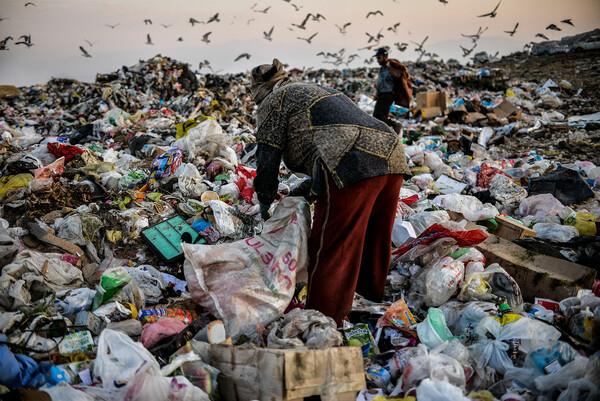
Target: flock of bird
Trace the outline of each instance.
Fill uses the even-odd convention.
[[[319,13],[308,12],[301,20],[286,27],[289,31],[298,32],[297,40],[305,41],[309,46],[320,32],[316,29],[308,35],[300,35],[300,31],[306,31],[322,21],[327,21],[326,17]],[[366,39],[366,45],[357,49],[359,51],[384,47],[390,50],[390,46],[383,46],[382,41],[385,37],[388,42],[393,42],[401,22],[397,22],[387,27],[381,27],[377,33],[365,32]],[[321,51],[315,55],[323,57],[323,63],[332,63],[335,67],[343,64],[347,66],[354,61],[362,57],[357,53],[347,54],[343,48],[336,52],[329,52]],[[480,26],[475,34],[460,34],[472,41],[469,47],[460,45],[464,57],[469,56],[477,46],[482,35],[490,28]],[[420,42],[411,41],[414,46],[414,51],[419,55],[417,62],[426,57],[433,59],[440,57],[436,54],[426,50],[425,44],[429,38],[429,34]],[[199,26],[207,27],[211,24],[221,22],[221,18],[218,12],[204,21],[191,17],[187,21],[192,27]],[[83,40],[87,43],[87,49],[83,44],[78,47],[83,57],[92,58],[91,49],[98,41]],[[30,47],[34,45],[31,41],[31,35],[21,35],[14,44]],[[385,15],[380,9],[366,12],[365,19],[374,21]],[[493,10],[476,17],[483,18],[496,18],[502,1],[500,0]],[[352,25],[351,21],[340,24],[334,24],[341,35],[345,36]],[[263,32],[262,40],[272,41],[275,29],[275,24]],[[267,14],[271,8],[271,5],[261,9],[257,8],[258,3],[254,3],[250,8],[253,13]],[[393,45],[398,51],[403,52],[408,48],[409,43],[396,41]],[[0,41],[0,50],[9,50],[8,42],[14,39],[8,36]],[[214,32],[209,30],[202,35],[201,41],[207,44],[211,43],[211,36]],[[516,22],[513,29],[502,31],[512,37],[516,33],[520,22]],[[250,53],[243,53],[234,58],[234,62],[251,58]],[[281,0],[291,5],[296,13],[304,7],[295,4],[288,0]],[[553,23],[546,27],[546,30],[562,31],[562,29]],[[145,45],[154,45],[151,35],[147,32]],[[117,22],[113,24],[103,24],[112,31],[121,24]],[[145,27],[153,25],[153,20],[146,18],[142,21]],[[559,22],[566,25],[574,26],[571,19],[565,19]],[[207,60],[200,63],[200,68],[211,68]],[[550,40],[544,33],[538,33],[534,36],[546,40]],[[370,56],[363,60],[365,64],[372,64],[374,59]],[[168,29],[172,24],[159,23],[163,28]],[[28,2],[23,5],[37,7],[34,2]],[[437,0],[444,5],[448,5],[448,0]],[[251,18],[247,20],[247,26],[256,19]],[[183,42],[183,37],[179,36],[176,41]],[[0,16],[0,22],[9,18]],[[525,46],[525,48],[531,47],[532,41]],[[388,40],[391,34],[392,40]]]

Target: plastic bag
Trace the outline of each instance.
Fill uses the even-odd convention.
[[[598,216],[589,213],[579,212],[573,212],[565,219],[563,224],[575,227],[580,235],[596,235],[597,230],[595,221],[596,221]]]
[[[439,307],[444,313],[448,327],[454,335],[464,336],[467,340],[475,334],[475,329],[481,320],[492,313],[497,313],[498,311],[496,304],[488,302],[473,301],[465,303],[455,301],[451,301]]]
[[[439,223],[450,220],[450,218],[447,212],[442,210],[436,211],[428,211],[417,213],[413,215],[409,215],[406,219],[411,223],[414,229],[416,234],[419,235],[428,228],[435,223]]]
[[[200,199],[202,193],[209,189],[207,185],[203,181],[203,177],[195,166],[191,163],[187,163],[178,177],[178,188],[182,195],[186,197],[191,197]]]
[[[156,364],[147,364],[140,368],[126,388],[125,392],[124,401],[168,400],[175,401],[210,401],[209,396],[199,388],[193,385],[189,380],[182,376],[170,377],[164,377]]]
[[[150,349],[160,341],[165,338],[170,337],[182,331],[186,326],[180,319],[164,317],[153,323],[148,323],[143,326],[140,342],[143,344],[146,349]]]
[[[528,194],[526,189],[514,183],[512,179],[502,174],[496,174],[489,183],[490,195],[493,197],[503,206],[503,212],[511,212],[519,206],[522,200],[526,198]]]
[[[462,281],[464,272],[464,264],[461,262],[450,257],[444,257],[425,269],[420,274],[425,274],[425,284],[424,288],[425,304],[431,307],[436,307],[441,305],[447,301],[456,291],[460,282]]]
[[[557,401],[594,401],[600,399],[600,392],[597,386],[593,383],[588,380],[584,379],[578,379],[570,382],[568,385],[567,389],[563,391],[557,399]]]
[[[440,195],[433,199],[432,203],[436,206],[442,207],[447,210],[463,214],[466,219],[470,221],[477,221],[492,218],[499,214],[497,208],[488,203],[484,204],[474,196],[455,194],[449,194],[447,195]]]
[[[35,170],[34,175],[35,179],[39,179],[60,177],[63,174],[65,159],[64,157],[61,157],[49,165]]]
[[[213,394],[217,389],[217,378],[220,372],[219,370],[203,362],[201,357],[192,350],[193,346],[191,344],[196,341],[194,339],[175,353],[170,363],[161,369],[162,375],[170,375],[175,374],[184,376],[194,385],[198,387],[208,394]]]
[[[387,310],[382,317],[378,319],[376,326],[377,328],[389,326],[396,327],[402,327],[406,328],[410,327],[416,323],[416,321],[408,307],[403,299],[400,299],[392,304]]]
[[[181,244],[185,255],[184,272],[192,298],[225,323],[228,334],[235,338],[242,334],[252,335],[256,330],[256,324],[261,322],[266,326],[281,315],[293,297],[297,275],[305,278],[307,261],[307,241],[310,224],[310,211],[307,203],[303,198],[293,197],[285,197],[278,205],[273,216],[265,222],[261,234],[232,243],[213,245]]]
[[[555,223],[536,223],[533,227],[533,229],[536,233],[537,238],[549,239],[557,241],[564,242],[569,240],[579,235],[579,232],[576,227],[568,225],[563,225]]]
[[[34,180],[34,176],[30,175],[32,174],[25,173],[20,174],[2,177],[0,180],[0,198],[4,197],[10,189],[14,189],[27,187],[30,181]]]
[[[434,381],[430,379],[424,379],[416,390],[417,399],[426,401],[430,400],[441,401],[468,401],[472,399],[464,396],[462,389],[451,384],[445,381]]]
[[[417,325],[417,331],[420,341],[427,346],[428,349],[432,349],[444,342],[449,340],[452,338],[452,334],[446,324],[444,313],[439,308],[429,308],[428,311],[427,318],[422,322]]]
[[[119,385],[130,381],[142,365],[154,366],[159,369],[158,363],[149,351],[145,349],[141,343],[135,342],[125,334],[121,332],[108,329],[104,329],[99,336],[97,352],[93,370],[94,376],[101,379],[104,387],[109,388],[120,387]]]
[[[429,378],[435,381],[444,381],[460,388],[464,388],[466,383],[464,372],[460,363],[453,358],[444,354],[437,352],[428,352],[424,345],[418,345],[418,354],[410,359],[406,365],[401,378],[402,382],[402,389],[405,391],[416,387],[424,380]]]
[[[330,347],[340,346],[343,341],[341,333],[337,330],[337,326],[332,319],[315,310],[305,310],[298,308],[292,310],[273,323],[267,339],[267,346],[271,348],[284,348],[307,347],[311,349],[320,349]]]
[[[131,280],[131,277],[123,266],[109,269],[106,270],[102,275],[93,304],[92,310],[94,310],[104,303],[109,300]]]

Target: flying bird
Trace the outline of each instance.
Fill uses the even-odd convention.
[[[396,23],[392,26],[388,27],[387,30],[390,31],[395,32],[393,33],[397,34],[397,30],[398,26],[402,23],[398,22]]]
[[[183,37],[179,37],[177,40],[177,41],[182,42],[183,41]]]
[[[487,32],[488,27],[482,30],[482,29],[481,25],[478,29],[477,33],[473,35],[467,35],[461,34],[461,36],[469,38],[471,38],[473,42],[475,42],[480,39],[480,37],[486,30]]]
[[[404,52],[406,49],[408,45],[409,44],[404,42],[400,43],[397,42],[394,44],[399,51]]]
[[[152,25],[152,21],[149,19],[144,19],[143,21],[145,25]]]
[[[291,25],[301,29],[305,29],[306,21],[307,23],[308,19],[312,17],[313,15],[312,13],[308,13],[304,19],[301,24],[296,24],[292,23]]]
[[[201,41],[202,41],[208,44],[209,42],[210,44],[209,35],[211,35],[212,31],[208,31],[210,32],[205,33],[202,38]]]
[[[516,32],[517,28],[519,25],[518,21],[512,31],[505,31],[503,32],[510,34],[508,35],[513,36]]]
[[[89,40],[85,39],[83,40],[86,41],[90,47],[93,47],[94,44],[98,43],[98,41],[90,42]]]
[[[213,16],[206,22],[207,24],[213,22],[220,22],[219,15],[219,13],[217,13]]]
[[[426,41],[427,41],[428,37],[427,35],[422,42],[420,44],[416,42],[412,41],[411,42],[418,46],[415,49],[415,51],[419,52],[423,51],[423,46]]]
[[[340,27],[339,25],[335,24],[335,25],[338,29],[341,34],[344,35],[347,33],[346,30],[347,27],[351,25],[351,22],[349,22]]]
[[[293,3],[290,3],[292,7],[293,6],[295,9],[295,11],[299,11],[299,10],[304,7],[302,6],[300,6],[300,7]]]
[[[326,20],[326,19],[322,14],[318,13],[316,14],[318,15],[314,15],[310,14],[312,16],[312,20],[315,21],[320,22],[321,19]]]
[[[15,42],[15,45],[23,44],[27,46],[29,49],[32,45],[33,47],[33,44],[29,42],[25,41],[17,41],[19,42]]]
[[[370,43],[373,41],[377,44],[378,44],[380,40],[385,36],[381,34],[381,30],[379,31],[377,35],[372,35],[366,32],[365,33],[369,38],[368,43]]]
[[[31,43],[31,34],[27,35],[22,35],[18,38],[21,39],[23,39],[25,42],[30,43]]]
[[[79,48],[83,54],[81,55],[84,57],[86,57],[91,58],[92,56],[81,46],[79,46]]]
[[[205,67],[209,68],[212,71],[214,71],[212,67],[210,66],[210,62],[206,59],[199,63],[199,68],[200,70]]]
[[[477,43],[475,43],[471,49],[467,49],[462,46],[458,46],[462,49],[463,53],[463,57],[465,57],[472,53],[473,50],[477,47]]]
[[[496,17],[497,13],[497,10],[502,0],[500,0],[500,1],[493,10],[489,13],[488,13],[481,15],[477,16],[480,17],[485,17],[490,16],[488,17],[492,18]]]
[[[564,19],[566,20],[562,20],[559,22],[570,25],[574,27],[574,24],[572,23],[572,19]]]
[[[273,32],[274,28],[274,26],[272,26],[270,30],[267,32],[263,32],[264,36],[264,39],[271,41],[272,41],[272,37],[271,36]]]
[[[446,0],[440,0],[438,1],[444,4],[444,5],[448,4],[448,1]]]
[[[194,18],[190,18],[189,21],[190,24],[191,22],[192,28],[196,23],[200,24],[200,23],[204,24],[204,22],[203,21],[199,21]]]
[[[0,41],[0,50],[10,50],[6,47],[8,40],[13,40],[12,36],[7,36],[6,38]]]
[[[113,29],[117,26],[121,24],[119,23],[113,25],[107,24],[105,24],[105,26],[110,27],[112,29]]]
[[[254,10],[254,12],[257,12],[266,14],[271,7],[272,6],[269,6],[263,10]]]
[[[539,37],[545,39],[545,40],[549,40],[549,38],[545,36],[545,35],[541,33],[537,33],[535,36],[535,37]]]
[[[165,29],[170,27],[171,26],[173,25],[171,24],[168,25],[164,24],[161,23],[160,25],[164,27]]]
[[[252,18],[247,21],[247,25],[251,24],[249,23],[251,22],[255,20],[256,19]]]
[[[152,45],[153,45],[150,35],[151,34],[147,34],[147,36],[145,44]]]
[[[375,10],[377,11],[371,11],[367,13],[366,18],[368,19],[370,15],[375,15],[379,14],[379,15],[383,16],[383,13],[379,10]]]
[[[562,29],[558,27],[558,26],[554,24],[551,24],[549,25],[544,29],[549,30],[561,31]]]
[[[28,2],[23,6],[27,7],[29,5],[38,6],[34,3],[32,2]]]
[[[243,53],[239,55],[235,58],[234,62],[236,62],[243,58],[250,59],[251,55],[248,53]]]
[[[312,39],[319,33],[317,32],[315,33],[308,38],[305,38],[297,37],[297,39],[305,40],[308,44],[311,44]]]
[[[0,22],[7,19],[11,19],[10,18],[6,17],[0,17]]]

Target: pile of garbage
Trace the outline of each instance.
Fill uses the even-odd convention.
[[[99,74],[93,85],[59,78],[0,98],[0,240],[0,394],[58,399],[142,400],[291,399],[320,395],[324,399],[393,400],[592,400],[600,396],[600,282],[596,279],[600,254],[599,216],[600,161],[557,158],[525,149],[515,153],[509,143],[552,133],[566,141],[587,137],[597,129],[600,115],[572,116],[560,108],[583,94],[567,82],[514,82],[499,71],[468,71],[465,67],[435,63],[408,65],[417,92],[411,110],[392,106],[391,113],[404,128],[403,141],[412,176],[406,179],[400,193],[393,235],[392,259],[383,303],[373,303],[356,294],[353,308],[342,328],[317,311],[305,309],[307,270],[307,242],[311,221],[310,204],[292,193],[309,178],[280,167],[280,200],[271,207],[272,217],[263,222],[254,189],[255,119],[247,74],[217,76],[192,73],[184,63],[160,56],[108,74]],[[296,79],[334,87],[348,94],[364,110],[372,113],[374,69],[303,71]]]

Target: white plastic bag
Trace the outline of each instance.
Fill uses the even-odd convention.
[[[430,379],[434,381],[444,381],[460,388],[465,388],[466,382],[464,372],[460,363],[450,356],[437,352],[428,352],[424,345],[418,345],[418,354],[410,359],[407,364],[402,375],[402,387],[405,392],[419,385],[423,380]]]
[[[472,399],[464,396],[462,389],[451,384],[445,381],[434,381],[430,379],[424,379],[416,390],[417,398],[420,401],[468,401]]]
[[[432,349],[451,339],[452,335],[446,324],[444,313],[439,308],[428,308],[428,314],[425,320],[417,325],[417,334],[422,344],[426,345],[428,349]]]
[[[569,383],[567,389],[562,392],[556,401],[594,401],[600,399],[600,392],[597,386],[588,380],[584,379],[577,379],[579,380],[574,380]]]
[[[121,332],[108,329],[104,329],[100,335],[98,343],[97,355],[95,360],[93,373],[95,377],[100,378],[105,388],[115,388],[119,384],[129,382],[134,376],[139,368],[144,364],[152,365],[159,369],[158,363],[152,354],[139,342],[135,342],[128,336]]]
[[[540,218],[548,216],[558,216],[562,218],[566,217],[571,213],[572,209],[564,205],[551,194],[548,193],[544,194],[534,195],[524,199],[515,213],[519,216],[523,216],[522,220],[525,225],[529,225],[530,221],[535,221]]]
[[[455,194],[449,194],[447,195],[440,195],[433,199],[432,203],[436,206],[442,207],[453,212],[462,213],[465,218],[470,221],[477,221],[495,217],[498,213],[498,210],[492,205],[488,203],[484,204],[474,196]]]
[[[414,228],[416,234],[419,235],[428,228],[432,225],[436,223],[441,223],[450,220],[450,218],[447,212],[442,210],[436,211],[427,211],[414,214],[407,217],[407,220],[411,223]]]
[[[533,226],[533,230],[537,233],[536,237],[545,239],[549,239],[562,242],[565,242],[579,235],[579,231],[574,226],[557,224],[555,223],[537,223]]]
[[[310,212],[307,202],[302,197],[286,197],[278,205],[272,217],[264,224],[262,233],[244,240],[216,245],[181,244],[185,255],[184,271],[191,295],[195,302],[206,308],[215,316],[224,321],[228,334],[235,338],[242,334],[253,335],[256,331],[256,324],[261,322],[266,326],[281,315],[293,297],[297,276],[304,275],[308,260],[307,253],[307,241],[310,225]]]
[[[427,306],[434,307],[440,306],[447,301],[456,291],[460,282],[462,281],[464,272],[464,265],[461,261],[455,260],[450,257],[444,257],[425,270],[422,274],[426,274],[425,281],[425,302]]]

